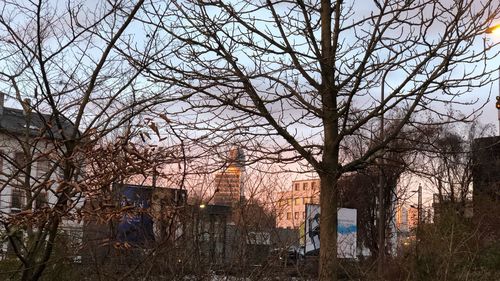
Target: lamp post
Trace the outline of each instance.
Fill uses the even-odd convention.
[[[499,90],[498,95],[496,98],[496,107],[498,112],[499,130],[499,136],[500,134],[500,66],[498,69],[499,76],[498,79]],[[487,28],[485,32],[488,34],[496,34],[500,35],[500,24],[498,24]]]
[[[384,171],[384,165],[385,163],[383,153],[384,155],[384,149],[382,149],[382,156],[379,160],[380,169],[379,173],[378,194],[378,220],[377,224],[378,232],[378,251],[377,270],[380,277],[384,271],[385,253],[386,238],[386,234],[385,201],[385,184],[386,186]],[[391,69],[390,67],[382,76],[381,81],[381,95],[380,99],[381,106],[380,129],[380,141],[383,142],[385,137],[385,129],[384,108],[385,90],[386,78],[389,73]]]

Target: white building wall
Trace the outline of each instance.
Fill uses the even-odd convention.
[[[13,213],[21,211],[12,207],[12,196],[14,188],[12,176],[17,172],[17,168],[11,162],[15,160],[15,154],[23,152],[20,143],[14,137],[0,133],[0,211],[0,220],[7,220]],[[53,207],[57,201],[57,183],[61,174],[60,169],[58,169],[50,175],[49,180],[54,181],[49,188],[45,188],[47,197],[47,202],[49,207]],[[44,175],[39,172],[41,165],[44,165],[39,161],[33,161],[30,176],[30,185],[34,188],[41,183],[45,181]],[[83,222],[79,222],[72,220],[62,219],[61,230],[71,232],[74,237],[76,232],[81,232],[83,229]],[[41,155],[49,155],[54,151],[49,142],[39,141],[34,152],[34,159],[40,158]],[[80,196],[72,198],[77,201],[75,205],[77,209],[83,207],[84,198]],[[1,253],[7,251],[7,242],[0,246],[0,260],[2,256]],[[22,196],[21,198],[23,206],[26,206],[26,201],[25,192],[21,190]],[[52,168],[53,164],[49,164],[49,168]],[[0,232],[5,229],[0,228]]]

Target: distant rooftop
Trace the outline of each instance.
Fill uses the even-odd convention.
[[[474,143],[480,147],[482,149],[489,148],[487,147],[493,146],[500,143],[500,136],[489,136],[491,137],[486,137],[478,138],[474,139]]]
[[[61,131],[58,127],[55,115],[41,114],[33,111],[27,114],[21,109],[11,108],[3,106],[3,96],[0,95],[0,114],[0,132],[10,134],[20,135],[25,134],[28,132],[30,136],[39,136],[43,135],[50,138],[60,139],[62,138]],[[62,130],[66,132],[69,135],[74,127],[74,124],[68,119],[64,117],[59,117],[61,121]]]

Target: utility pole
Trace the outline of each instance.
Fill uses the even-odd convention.
[[[378,275],[382,276],[384,269],[385,258],[386,230],[386,220],[385,213],[386,215],[385,204],[385,190],[386,182],[385,184],[384,165],[384,149],[382,149],[382,156],[379,160],[379,173],[378,200],[379,205],[378,208],[378,220],[377,224],[378,230],[378,254],[377,267]],[[380,134],[379,141],[383,143],[385,136],[385,127],[384,110],[385,88],[385,80],[387,75],[390,71],[386,71],[383,75],[381,81],[381,101],[380,99],[381,107],[380,130]]]

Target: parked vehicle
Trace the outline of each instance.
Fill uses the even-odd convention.
[[[304,247],[291,246],[287,248],[276,248],[271,250],[270,253],[270,260],[273,261],[279,261],[279,263],[286,266],[293,265],[297,264],[297,263],[305,258]]]

